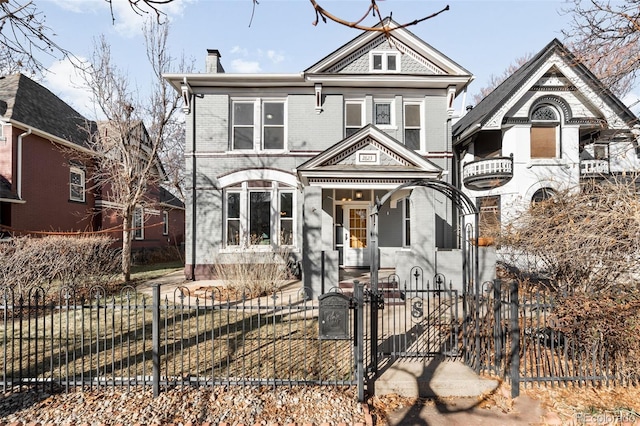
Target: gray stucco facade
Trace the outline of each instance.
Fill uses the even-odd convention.
[[[392,46],[380,33],[365,32],[300,74],[223,74],[218,51],[209,51],[208,73],[167,75],[166,79],[185,95],[187,132],[186,155],[187,185],[186,276],[195,280],[213,277],[216,264],[233,262],[239,252],[259,252],[285,246],[302,268],[302,281],[315,297],[337,285],[339,268],[364,268],[370,266],[370,214],[374,201],[399,185],[417,179],[439,179],[453,184],[451,140],[450,134],[453,99],[472,79],[466,70],[404,29],[397,29]],[[381,268],[395,268],[415,261],[436,271],[436,250],[456,250],[459,244],[457,218],[450,201],[442,194],[423,188],[408,191],[382,208],[379,218],[378,252]]]

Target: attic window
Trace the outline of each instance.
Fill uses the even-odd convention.
[[[393,51],[386,51],[384,52],[371,52],[370,61],[370,70],[374,72],[400,72],[400,67],[399,52]]]
[[[550,106],[544,105],[535,109],[532,114],[532,120],[539,121],[558,121],[558,116],[556,110]]]

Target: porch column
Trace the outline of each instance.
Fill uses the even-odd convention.
[[[322,259],[323,255],[322,248],[322,189],[318,187],[305,187],[303,191],[304,202],[303,209],[302,261],[303,273],[303,284],[307,293],[315,299],[322,294]]]

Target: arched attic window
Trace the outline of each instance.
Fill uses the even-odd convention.
[[[560,158],[560,113],[556,108],[548,104],[541,104],[534,108],[531,113],[530,150],[530,155],[532,159]]]

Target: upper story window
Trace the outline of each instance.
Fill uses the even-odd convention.
[[[233,100],[232,105],[232,119],[231,150],[285,150],[285,102],[281,100]]]
[[[345,135],[346,137],[350,136],[355,133],[364,126],[364,105],[362,101],[346,101],[345,104]]]
[[[532,159],[560,158],[560,116],[557,110],[549,105],[541,105],[532,111],[531,116],[532,124],[530,134],[530,155]]]
[[[85,171],[77,167],[70,167],[70,200],[74,201],[83,202],[85,201]]]
[[[406,103],[404,106],[404,143],[407,148],[418,151],[422,146],[422,121],[421,104],[417,103]]]
[[[399,52],[395,51],[385,51],[383,52],[371,52],[370,57],[370,67],[371,71],[394,72],[400,72],[400,59]]]
[[[387,127],[391,127],[395,125],[394,102],[391,100],[375,100],[373,107],[373,123],[377,126],[384,128]]]

